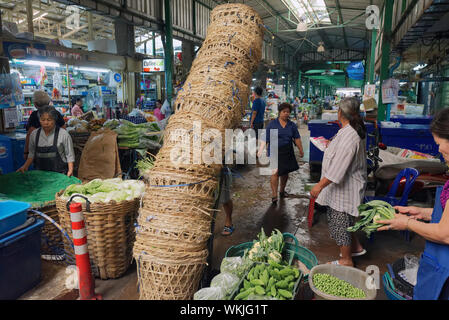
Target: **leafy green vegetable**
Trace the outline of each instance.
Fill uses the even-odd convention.
[[[361,219],[353,226],[348,228],[347,231],[354,232],[360,229],[366,233],[367,237],[370,237],[371,233],[376,231],[380,227],[384,225],[376,222],[382,220],[389,220],[394,219],[395,215],[395,209],[388,203],[384,201],[378,200],[374,200],[367,203],[360,205],[358,209]]]

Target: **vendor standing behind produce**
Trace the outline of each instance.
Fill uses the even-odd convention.
[[[59,127],[56,123],[58,116],[58,111],[52,107],[47,106],[40,109],[40,121],[41,127],[31,133],[30,137],[29,152],[28,158],[24,165],[16,171],[24,173],[29,167],[33,163],[36,170],[51,171],[67,174],[67,176],[72,176],[74,163],[75,159],[72,140],[70,134],[64,129]]]
[[[153,112],[153,114],[157,119],[159,121],[163,120],[165,117],[165,115],[161,113],[162,103],[162,101],[161,100],[157,100],[156,103],[156,107]]]
[[[29,152],[29,138],[32,132],[36,129],[41,127],[40,120],[40,111],[43,107],[47,106],[52,103],[50,97],[44,90],[36,90],[33,95],[33,102],[37,110],[32,112],[28,120],[26,127],[27,133],[24,151],[24,159],[27,160]],[[56,123],[60,128],[65,128],[66,126],[63,116],[58,112],[58,117]]]
[[[426,245],[419,264],[417,278],[417,282],[414,288],[414,300],[449,300],[449,207],[448,203],[449,197],[449,181],[447,181],[443,187],[438,187],[436,192],[434,208],[407,207],[399,206],[394,207],[400,212],[391,220],[376,221],[387,225],[378,229],[378,231],[391,230],[409,230],[418,234],[426,239]],[[435,115],[430,127],[432,134],[437,145],[439,145],[439,151],[444,158],[447,164],[449,164],[449,109],[445,108]]]
[[[271,175],[272,200],[272,204],[276,204],[278,200],[278,193],[279,179],[280,181],[279,194],[282,199],[289,196],[285,190],[288,178],[288,174],[299,169],[294,152],[293,145],[294,143],[298,148],[300,157],[304,157],[304,154],[301,140],[297,125],[289,119],[292,109],[291,105],[287,103],[282,103],[279,107],[279,117],[269,123],[266,129],[266,134],[265,141],[262,141],[258,154],[259,158],[266,144],[269,157],[270,130],[278,130],[278,169]]]
[[[352,257],[360,255],[366,252],[362,247],[355,235],[348,232],[347,228],[353,226],[358,215],[358,206],[363,202],[367,179],[366,156],[366,130],[363,120],[360,116],[360,104],[355,98],[346,98],[339,104],[338,119],[343,126],[328,145],[324,153],[322,168],[321,179],[311,190],[311,196],[315,198],[318,204],[329,207],[327,213],[330,236],[340,248],[340,259],[331,262],[332,264],[353,266]]]
[[[83,103],[82,99],[77,97],[76,102],[72,108],[71,112],[72,116],[77,117],[79,117],[83,115],[84,113],[82,109]]]
[[[250,123],[250,128],[251,128],[255,129],[256,139],[258,139],[258,131],[259,129],[263,129],[264,125],[265,111],[265,102],[262,98],[263,90],[261,87],[256,87],[254,91],[255,95],[255,98],[252,105],[252,113]]]

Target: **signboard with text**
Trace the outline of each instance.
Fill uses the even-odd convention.
[[[164,64],[164,59],[146,59],[144,60],[143,61],[143,72],[161,72],[165,71]]]
[[[4,51],[7,56],[12,59],[28,59],[45,60],[49,58],[56,58],[77,61],[81,61],[82,57],[80,53],[71,52],[59,50],[51,49],[47,49],[45,45],[41,44],[35,44],[31,45],[27,43],[11,42],[3,41],[3,47]]]

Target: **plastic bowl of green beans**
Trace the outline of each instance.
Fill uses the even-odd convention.
[[[351,267],[327,264],[321,264],[312,268],[309,275],[309,286],[314,293],[316,299],[335,300],[373,300],[376,298],[377,292],[375,281],[369,274],[361,270]]]

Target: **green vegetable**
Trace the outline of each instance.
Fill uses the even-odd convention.
[[[359,299],[366,298],[366,293],[362,290],[353,286],[345,281],[330,275],[318,273],[314,275],[312,280],[314,286],[319,290],[324,293],[335,296],[349,298],[355,298]]]
[[[275,283],[276,283],[276,279],[274,277],[270,277],[270,278],[267,285],[267,290],[268,292]]]
[[[277,288],[279,288],[284,289],[288,287],[288,281],[283,280],[281,281],[276,282],[276,284],[275,284]]]
[[[259,295],[263,295],[265,294],[265,290],[260,286],[256,286],[255,289],[255,293]]]
[[[245,289],[249,289],[251,286],[250,282],[248,280],[244,279],[244,287]]]
[[[265,286],[268,284],[269,278],[269,274],[267,269],[266,268],[263,272],[261,278],[260,276],[260,280],[262,280],[263,281]]]
[[[271,292],[270,292],[272,297],[276,297],[277,293],[277,291],[274,285],[271,287]]]
[[[374,200],[367,203],[360,205],[358,209],[361,219],[353,226],[348,228],[347,231],[354,232],[360,229],[365,232],[368,237],[380,227],[384,224],[377,223],[378,220],[389,220],[394,219],[395,215],[395,209],[388,203],[384,201],[378,200]]]
[[[294,289],[295,283],[296,282],[290,282],[288,286],[288,290],[291,291]]]
[[[292,293],[286,290],[280,289],[278,291],[281,296],[285,298],[291,299],[292,297]]]
[[[259,279],[254,279],[250,281],[251,284],[257,286],[263,286],[265,285],[263,281]]]
[[[281,276],[279,270],[277,269],[273,269],[275,270],[270,271],[270,275],[276,279],[277,280],[281,280]]]
[[[236,296],[235,296],[234,300],[241,300],[246,298],[252,293],[255,291],[255,288],[250,288],[246,290],[242,292],[241,292]]]

